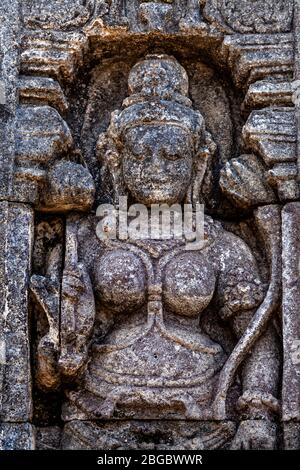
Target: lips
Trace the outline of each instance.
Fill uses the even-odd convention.
[[[145,184],[149,186],[166,184],[170,184],[170,183],[169,179],[164,176],[160,176],[162,177],[156,175],[156,176],[151,177],[151,179],[147,179],[143,180],[143,184]]]

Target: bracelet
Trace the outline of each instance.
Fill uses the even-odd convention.
[[[280,409],[280,402],[272,395],[268,393],[260,391],[255,391],[250,390],[245,392],[239,399],[237,403],[237,407],[239,411],[243,411],[248,408],[251,407],[258,409],[267,408],[274,413],[279,413]]]

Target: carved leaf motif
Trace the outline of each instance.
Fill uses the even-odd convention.
[[[75,29],[87,23],[94,12],[96,0],[27,0],[22,4],[23,18],[25,25],[31,28],[54,29]],[[106,2],[101,0],[100,3],[106,5]]]
[[[290,31],[292,22],[294,0],[207,0],[204,12],[206,19],[214,24],[225,32],[258,33],[274,33]]]

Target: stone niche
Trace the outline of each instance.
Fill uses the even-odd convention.
[[[298,149],[299,13],[293,1],[166,0],[146,1],[135,0],[37,1],[2,0],[0,11],[0,112],[0,222],[0,449],[298,449],[300,442],[300,320],[299,312],[300,200],[298,177]],[[120,228],[125,216],[130,227],[139,212],[154,224],[153,206],[161,205],[190,211],[192,221],[204,207],[202,239],[197,246],[184,231],[180,236],[171,230],[168,236],[131,230],[125,237]],[[122,210],[125,197],[130,211]]]

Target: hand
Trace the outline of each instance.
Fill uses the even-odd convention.
[[[62,291],[62,295],[65,299],[69,299],[74,302],[78,302],[86,289],[85,283],[85,279],[86,275],[85,268],[80,263],[77,265],[75,265],[64,270],[63,276]]]
[[[59,369],[64,379],[71,380],[78,378],[83,371],[87,362],[88,354],[88,345],[93,329],[95,314],[95,305],[92,285],[86,267],[81,263],[69,265],[64,271],[62,286],[61,321],[61,347],[59,363]]]
[[[87,358],[87,354],[79,354],[75,347],[73,350],[66,352],[65,351],[61,354],[58,365],[59,365],[59,370],[62,375],[64,379],[80,378],[81,373],[85,366]]]
[[[55,163],[48,173],[48,190],[45,194],[44,206],[45,206],[49,209],[55,208],[61,211],[77,210],[86,210],[90,209],[93,203],[95,190],[94,183],[91,175],[85,167],[80,164],[67,161],[60,161]]]
[[[37,359],[36,378],[39,388],[45,391],[50,391],[57,390],[60,385],[60,379],[57,366],[58,358],[58,346],[57,342],[53,340],[49,334],[48,334],[42,338],[38,346],[37,355]]]
[[[277,441],[277,428],[276,424],[270,421],[266,420],[247,420],[241,422],[239,426],[238,430],[233,441],[231,445],[231,450],[275,450]]]

